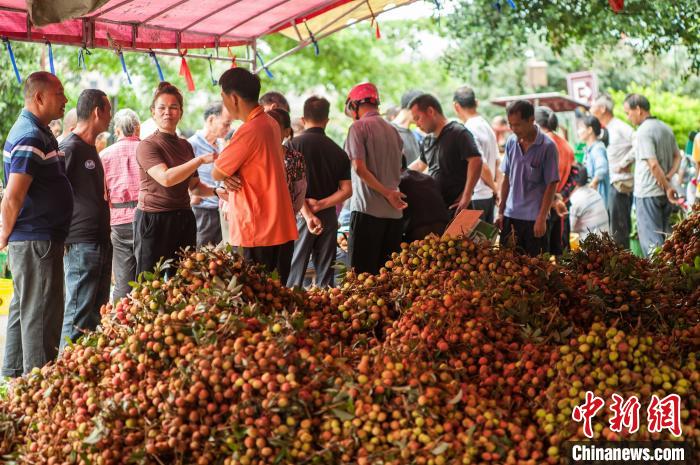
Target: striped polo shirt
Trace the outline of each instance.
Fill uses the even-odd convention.
[[[67,237],[71,222],[73,206],[72,188],[66,175],[64,154],[58,150],[58,143],[48,127],[42,124],[31,112],[23,109],[8,135],[3,149],[4,173],[4,186],[6,187],[11,173],[27,174],[32,176],[32,181],[19,214],[14,228],[9,238],[9,242],[40,240],[48,240],[63,241]]]

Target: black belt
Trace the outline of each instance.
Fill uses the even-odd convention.
[[[111,208],[117,209],[121,209],[134,208],[137,206],[138,202],[136,201],[131,201],[129,202],[115,203],[111,205]]]

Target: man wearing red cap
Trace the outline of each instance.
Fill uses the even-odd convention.
[[[351,214],[349,247],[350,265],[358,272],[377,273],[394,251],[399,251],[402,233],[402,211],[407,205],[399,189],[403,143],[396,129],[380,116],[378,109],[380,103],[377,89],[372,83],[364,83],[356,86],[351,90],[346,102],[346,114],[355,120],[349,130],[345,145],[345,149],[351,160],[353,169],[351,174],[353,193],[351,200]]]

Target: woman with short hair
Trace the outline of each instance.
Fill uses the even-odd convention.
[[[137,159],[140,169],[140,190],[134,225],[134,246],[137,264],[137,274],[152,269],[160,259],[175,259],[180,248],[196,247],[196,221],[190,206],[190,193],[203,197],[218,195],[214,188],[201,183],[197,173],[197,168],[214,160],[214,153],[196,157],[189,142],[176,134],[177,126],[183,115],[183,97],[179,90],[169,82],[161,82],[155,92],[151,106],[151,113],[158,129],[154,133],[139,143],[137,150]]]

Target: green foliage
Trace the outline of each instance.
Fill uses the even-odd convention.
[[[369,23],[363,22],[321,40],[319,57],[314,55],[313,47],[308,47],[270,66],[275,79],[268,78],[264,72],[260,73],[263,91],[276,90],[293,95],[307,96],[318,92],[328,97],[333,104],[332,119],[329,132],[336,141],[341,142],[351,121],[342,114],[345,97],[350,88],[357,83],[370,80],[379,87],[384,108],[398,104],[401,94],[410,88],[441,89],[446,99],[454,86],[437,56],[427,58],[419,53],[419,41],[416,37],[419,32],[437,31],[437,25],[429,20],[410,22],[385,22],[381,24],[382,38],[377,40]],[[144,120],[150,117],[151,94],[158,82],[157,71],[148,54],[124,52],[125,60],[134,85],[127,84],[117,54],[108,50],[93,50],[86,58],[87,72],[78,66],[78,47],[54,45],[54,54],[57,74],[63,83],[69,100],[67,108],[74,107],[81,90],[97,83],[97,73],[106,79],[117,77],[121,85],[109,96],[116,99],[116,109],[130,107]],[[219,87],[212,85],[208,60],[189,59],[188,63],[197,87],[194,93],[188,93],[184,79],[179,76],[180,57],[158,56],[166,79],[180,88],[185,96],[185,113],[180,129],[192,131],[200,127],[202,110],[210,100],[219,99]],[[0,54],[0,108],[7,117],[0,124],[0,136],[3,140],[22,106],[21,87],[17,85],[6,54]],[[25,76],[38,69],[44,45],[13,42],[20,72]],[[295,46],[296,42],[280,35],[266,37],[259,49],[266,61]],[[212,61],[213,76],[216,80],[229,66],[227,62]],[[232,51],[238,56],[245,56],[244,49],[237,49]],[[192,50],[193,54],[208,54],[210,51]]]
[[[457,83],[451,79],[438,56],[428,57],[421,55],[419,33],[440,33],[439,25],[428,19],[417,21],[382,22],[381,27],[382,37],[378,41],[374,34],[374,30],[367,22],[361,23],[319,41],[320,55],[315,57],[313,47],[308,47],[274,65],[271,69],[275,76],[275,80],[263,80],[263,88],[276,89],[305,97],[315,93],[325,95],[333,105],[329,133],[338,143],[344,140],[347,128],[352,121],[343,115],[344,104],[347,94],[353,85],[366,81],[374,82],[379,90],[383,110],[399,104],[401,95],[409,89],[420,89],[433,92],[445,103],[451,100],[451,94]],[[293,47],[295,42],[283,36],[274,36],[264,39],[276,55]]]
[[[540,39],[549,45],[555,53],[562,53],[572,44],[582,44],[590,57],[618,45],[622,40],[635,49],[637,61],[644,61],[646,54],[661,55],[677,45],[685,46],[689,55],[689,66],[682,72],[687,75],[700,70],[700,3],[695,0],[625,0],[624,10],[616,14],[605,0],[572,0],[562,1],[540,0],[516,1],[516,9],[510,8],[505,1],[481,0],[461,0],[458,5],[455,13],[447,17],[447,26],[450,36],[459,42],[448,57],[451,69],[457,69],[465,63],[476,63],[482,67],[522,54],[533,37]],[[501,4],[500,12],[496,7],[497,2]]]
[[[23,106],[22,86],[17,82],[8,54],[3,50],[0,54],[0,114],[4,115],[0,122],[0,140],[4,147],[4,142],[5,138],[16,118]],[[21,43],[13,42],[12,47],[21,72],[25,63],[35,63],[38,61],[34,51],[34,45]]]
[[[436,32],[437,27],[430,19],[412,22],[387,22],[381,24],[382,38],[376,39],[373,28],[367,22],[361,23],[319,41],[320,55],[315,57],[313,47],[309,47],[274,65],[275,80],[269,84],[294,92],[303,93],[318,88],[341,95],[337,108],[341,111],[345,96],[352,86],[362,81],[371,81],[378,85],[383,102],[398,102],[402,94],[410,88],[418,86],[424,89],[438,89],[444,86],[448,79],[444,70],[436,66],[437,57],[427,59],[417,51],[420,42],[415,37],[418,32]],[[295,46],[295,42],[283,36],[273,36],[265,41],[278,53]]]
[[[680,147],[685,147],[689,133],[700,129],[700,99],[659,90],[661,84],[657,82],[649,86],[642,86],[633,82],[625,91],[610,89],[608,90],[615,103],[615,115],[622,120],[627,121],[626,117],[622,109],[624,98],[630,93],[637,93],[643,95],[649,99],[651,106],[651,113],[670,126],[673,130]]]
[[[116,104],[115,109],[130,108],[137,112],[143,121],[150,117],[151,96],[159,81],[157,71],[149,56],[142,53],[124,52],[125,61],[133,83],[129,84],[124,76],[118,56],[112,51],[99,49],[91,50],[90,55],[86,55],[87,70],[83,70],[78,63],[78,47],[53,45],[56,73],[63,83],[68,100],[67,109],[74,108],[81,90],[98,83],[98,78],[107,79],[116,79],[119,83],[110,94]],[[198,89],[193,93],[188,92],[184,78],[179,76],[180,58],[176,57],[158,56],[159,61],[164,73],[164,77],[182,90],[185,98],[185,114],[180,127],[195,130],[201,125],[203,109],[209,101],[219,99],[219,87],[212,85],[208,61],[199,59],[189,59],[188,63]],[[17,83],[7,53],[2,53],[0,58],[0,110],[5,117],[0,123],[0,138],[3,142],[23,105],[22,86]],[[45,55],[45,45],[28,43],[13,42],[13,48],[21,75],[25,77],[35,71],[49,68]],[[213,61],[213,70],[215,79],[228,68],[228,63]]]

